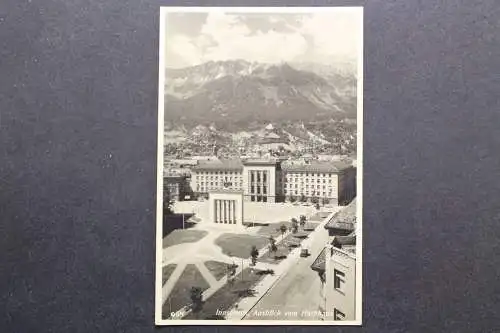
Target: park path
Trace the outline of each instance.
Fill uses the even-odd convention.
[[[263,270],[270,269],[274,270],[274,275],[269,275],[259,282],[255,289],[257,297],[244,298],[238,303],[233,306],[233,310],[238,310],[235,317],[230,315],[225,319],[233,319],[238,320],[244,317],[241,313],[248,312],[283,275],[296,263],[300,257],[300,246],[291,251],[286,259],[277,264],[269,263],[257,262],[256,266],[251,266],[251,259],[245,259],[229,257],[238,265],[235,276],[238,276],[246,268],[251,267]],[[216,292],[226,284],[229,279],[225,276],[218,281],[203,293],[203,300],[207,300]],[[310,221],[315,223],[316,227],[314,231],[309,234],[310,239],[324,226],[337,210],[331,213],[317,225],[318,221]],[[175,313],[174,318],[182,318],[191,312],[190,305],[187,305]],[[269,249],[268,244],[260,249],[258,258],[268,255]],[[276,239],[276,244],[280,245],[285,238],[293,232],[288,231]]]

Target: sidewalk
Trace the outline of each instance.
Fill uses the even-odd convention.
[[[225,318],[228,320],[242,320],[262,298],[285,274],[290,268],[294,264],[300,259],[300,248],[296,248],[291,251],[288,257],[279,264],[274,266],[277,267],[274,269],[275,275],[266,276],[255,288],[256,293],[256,297],[248,297],[243,299],[232,307],[229,311],[230,314]],[[323,229],[325,225],[338,210],[335,210],[327,216],[316,228],[309,236],[311,241],[313,241],[316,235],[322,232],[327,232]]]
[[[249,267],[262,270],[270,269],[274,270],[274,275],[267,275],[255,288],[257,297],[248,297],[243,299],[237,304],[232,307],[231,310],[238,310],[235,315],[228,315],[226,319],[231,320],[241,320],[267,292],[289,269],[300,257],[300,247],[294,249],[289,253],[287,258],[282,261],[278,264],[274,264],[257,262],[256,266],[251,266],[251,259],[234,258],[234,262],[237,266],[235,276],[238,276],[242,270]],[[209,288],[203,292],[203,300],[207,300],[227,283],[228,277],[226,275]],[[309,234],[309,239],[312,241],[317,232],[325,232],[324,226],[336,211],[335,209],[328,217],[318,224],[314,231]],[[174,319],[180,319],[191,313],[190,303],[176,312],[172,317]],[[269,250],[267,245],[260,249],[258,259],[268,254]],[[279,244],[289,235],[293,232],[288,231],[275,241]],[[308,218],[315,214],[316,210],[306,213]],[[244,312],[244,316],[240,314]]]

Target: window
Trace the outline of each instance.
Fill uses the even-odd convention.
[[[334,320],[344,320],[345,318],[345,314],[336,308],[334,308]]]
[[[342,292],[343,292],[345,281],[345,273],[342,272],[336,269],[334,269],[334,288],[339,291]]]

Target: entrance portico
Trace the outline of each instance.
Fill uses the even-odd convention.
[[[242,191],[226,190],[213,191],[209,193],[209,219],[215,224],[221,225],[243,227],[243,195]]]

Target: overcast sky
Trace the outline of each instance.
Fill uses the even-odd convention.
[[[317,11],[313,13],[235,13],[212,10],[208,12],[169,12],[166,17],[166,65],[174,68],[190,66],[213,60],[213,61],[235,59],[272,63],[284,61],[308,61],[328,64],[337,61],[356,61],[362,30],[362,12],[342,9],[334,11]]]

